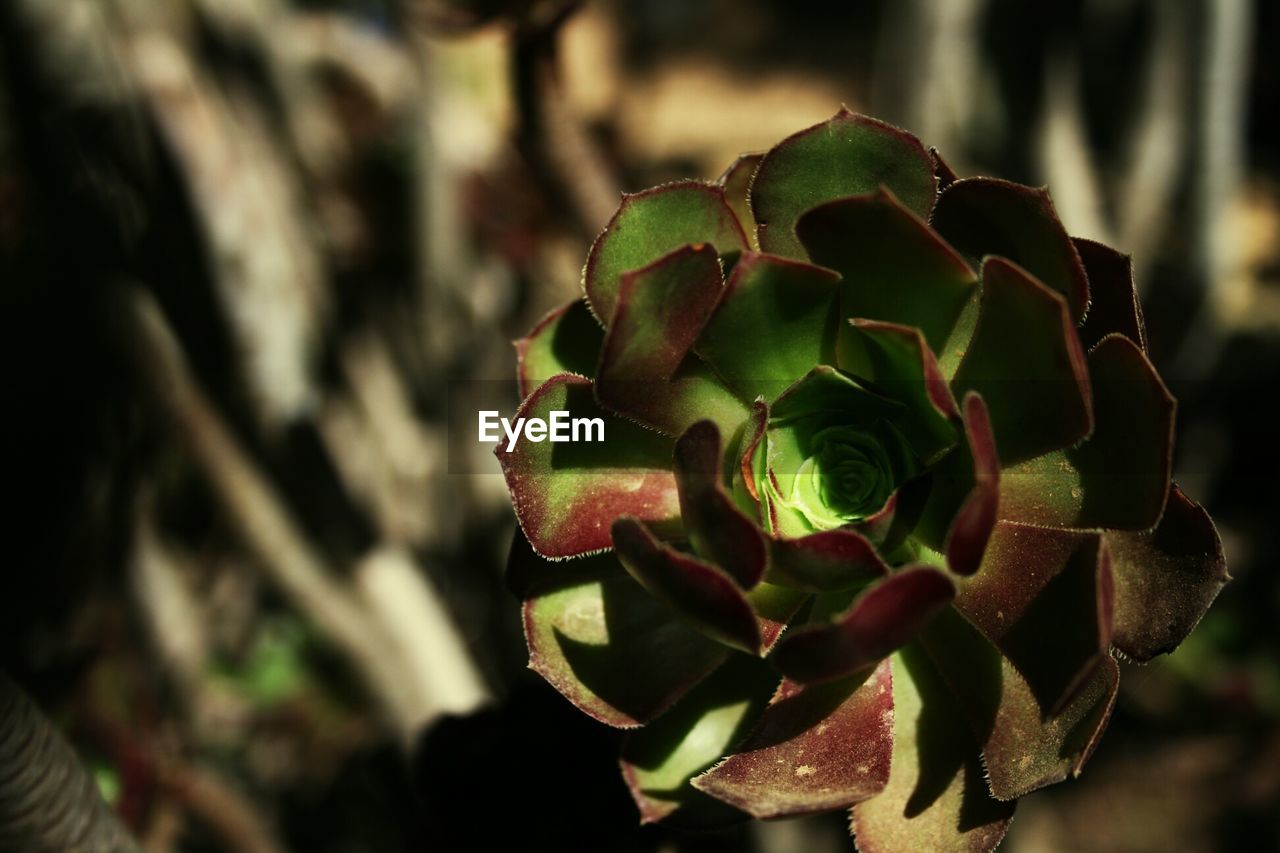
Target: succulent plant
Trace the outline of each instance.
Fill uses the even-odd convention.
[[[588,716],[626,730],[620,766],[643,819],[705,826],[736,817],[770,818],[850,808],[853,838],[862,851],[988,850],[1000,843],[1020,795],[1079,774],[1108,721],[1118,688],[1117,656],[1144,661],[1178,646],[1228,579],[1219,538],[1208,515],[1169,481],[1175,403],[1150,361],[1128,258],[1098,243],[1068,237],[1045,190],[985,177],[961,179],[907,132],[845,110],[760,155],[743,156],[716,182],[682,181],[628,196],[592,247],[583,274],[584,297],[551,313],[517,344],[522,418],[545,417],[554,410],[605,421],[604,443],[521,442],[498,451],[520,526],[508,574],[520,596],[532,668]]]

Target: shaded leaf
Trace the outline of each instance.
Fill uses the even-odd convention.
[[[600,574],[596,580],[581,576],[578,581],[526,600],[523,609],[524,630],[530,653],[530,666],[584,713],[614,727],[634,727],[649,722],[720,665],[730,652],[724,646],[699,634],[619,570],[617,558],[611,554],[593,556],[574,563],[593,564]]]
[[[865,670],[907,642],[951,601],[955,594],[955,587],[943,572],[928,566],[911,566],[899,570],[873,583],[857,597],[846,611],[829,624],[813,624],[794,629],[779,643],[773,661],[788,679],[803,683],[831,680]]]
[[[696,181],[680,181],[624,196],[619,209],[592,245],[583,274],[584,291],[593,313],[606,328],[610,325],[618,299],[622,274],[645,267],[684,245],[711,244],[723,256],[747,249],[746,236],[725,200],[724,191],[717,185]]]
[[[956,608],[999,648],[1025,678],[1045,717],[1054,716],[1072,699],[1108,654],[1112,633],[1113,589],[1108,551],[1096,534],[1080,534],[1000,522],[994,528],[980,570],[962,585],[956,597]]]
[[[741,812],[691,786],[689,781],[715,764],[748,734],[779,684],[777,676],[763,660],[734,654],[728,662],[684,697],[678,704],[642,729],[628,734],[622,745],[621,764],[624,778],[640,811],[642,823],[666,820],[678,825],[702,828],[726,824],[747,817]]]
[[[1047,191],[993,178],[979,177],[958,180],[948,186],[939,196],[930,224],[962,255],[976,264],[988,256],[998,256],[1014,262],[1067,300],[1073,325],[1084,318],[1089,302],[1089,285],[1077,251],[1058,218]]]
[[[840,272],[840,319],[872,319],[919,328],[935,354],[942,354],[965,305],[977,289],[977,274],[915,213],[905,207],[890,193],[881,188],[868,194],[834,200],[808,210],[797,222],[796,232],[813,262]]]
[[[674,469],[678,487],[683,522],[695,552],[721,568],[745,590],[756,586],[764,575],[768,557],[764,536],[758,527],[734,505],[723,486],[721,464],[723,458],[719,431],[711,421],[698,421],[675,442]]]
[[[519,523],[538,554],[552,558],[575,556],[610,547],[609,524],[623,513],[663,525],[664,529],[678,529],[679,507],[675,479],[671,472],[672,441],[602,410],[595,401],[589,380],[563,374],[547,381],[522,403],[515,417],[548,419],[552,411],[568,411],[573,418],[600,418],[604,426],[604,442],[538,442],[520,439],[509,453],[501,442],[495,451],[503,469]]]
[[[980,566],[991,533],[997,520],[1000,490],[1000,467],[992,429],[985,405],[980,395],[970,392],[964,399],[964,420],[968,449],[973,471],[973,487],[953,519],[946,538],[944,550],[949,568],[958,574],[968,576],[976,572]]]
[[[933,663],[959,699],[982,746],[989,785],[996,798],[1008,801],[1080,774],[1104,732],[1117,695],[1119,672],[1114,660],[1107,656],[1091,678],[1059,714],[1045,719],[1025,679],[1012,664],[954,609],[947,610],[927,628],[922,639]]]
[[[892,772],[884,792],[852,808],[851,828],[860,853],[899,853],[903,851],[969,851],[981,853],[994,850],[1006,833],[1015,805],[993,799],[984,780],[979,748],[962,714],[957,713],[957,699],[920,646],[913,643],[892,657],[894,713]]]
[[[595,387],[597,399],[608,408],[676,437],[695,421],[711,417],[726,433],[731,433],[746,416],[745,406],[689,352],[712,312],[723,287],[720,262],[713,246],[683,246],[644,268],[623,274],[617,307],[603,343]]]
[[[764,712],[757,728],[732,756],[691,782],[695,787],[760,819],[815,813],[844,807],[874,795],[884,787],[889,775],[893,719],[892,684],[888,661],[869,674],[806,688],[786,680]]]
[[[696,350],[743,400],[773,399],[816,364],[832,361],[836,331],[833,314],[838,280],[832,272],[792,260],[754,253],[745,255],[734,268],[724,288],[720,302],[697,343]]]
[[[933,206],[936,189],[932,160],[915,137],[886,123],[842,110],[831,119],[788,137],[768,152],[757,169],[750,195],[760,247],[766,252],[804,259],[804,250],[794,229],[802,214],[820,204],[833,199],[874,192],[884,185],[910,210],[926,218]]]
[[[590,313],[584,300],[578,299],[550,312],[524,337],[515,342],[517,353],[517,373],[520,395],[522,400],[550,377],[564,373],[572,373],[590,378],[595,372],[603,339],[603,332]]]
[[[1079,331],[1082,344],[1088,350],[1111,333],[1118,333],[1124,335],[1146,352],[1147,346],[1145,325],[1133,277],[1132,258],[1096,241],[1074,237],[1073,241],[1087,275],[1090,293],[1089,311]]]
[[[1117,333],[1104,338],[1087,356],[1095,424],[1093,432],[1083,444],[1023,462],[1002,472],[1000,511],[1002,519],[1046,526],[1083,529],[1151,529],[1161,516],[1170,487],[1175,401],[1148,360],[1136,343]]]
[[[1115,576],[1115,646],[1139,662],[1171,651],[1190,633],[1229,578],[1221,540],[1210,517],[1201,506],[1192,501],[1175,484],[1159,525],[1150,533],[1108,532],[1103,536],[1112,554],[1112,570]]]
[[[958,409],[936,360],[918,329],[877,321],[854,319],[841,332],[838,361],[841,369],[870,382],[880,393],[904,405],[905,411],[891,420],[924,464],[931,464],[956,444],[958,437],[951,419],[960,417]]]
[[[762,643],[761,629],[753,608],[738,585],[721,569],[662,543],[638,520],[627,517],[613,522],[612,533],[618,556],[629,573],[651,594],[681,615],[685,620],[708,636],[751,654],[759,653]]]
[[[1088,435],[1093,425],[1086,363],[1065,302],[1018,267],[999,258],[988,258],[983,266],[983,291],[980,314],[973,338],[952,382],[952,390],[958,398],[970,390],[980,392],[988,408],[1002,464],[1008,465],[1069,446]]]

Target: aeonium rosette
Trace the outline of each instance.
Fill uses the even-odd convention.
[[[677,182],[628,197],[592,247],[584,272],[584,298],[553,312],[517,345],[524,418],[561,410],[606,422],[603,444],[523,443],[498,451],[520,524],[509,575],[521,597],[532,667],[586,714],[628,730],[621,768],[643,818],[705,825],[744,814],[768,818],[852,807],[852,831],[861,850],[992,849],[1003,836],[1019,796],[1079,773],[1107,722],[1118,689],[1117,653],[1142,661],[1176,647],[1227,580],[1220,543],[1209,516],[1169,481],[1174,402],[1146,355],[1143,323],[1125,255],[1066,234],[1045,191],[989,178],[959,179],[912,135],[844,111],[759,155],[742,157],[715,183]]]

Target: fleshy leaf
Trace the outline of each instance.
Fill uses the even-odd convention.
[[[1155,370],[1136,343],[1117,333],[1104,338],[1088,356],[1095,427],[1083,444],[1023,462],[1002,472],[1000,512],[1002,519],[1046,526],[1079,529],[1149,530],[1159,519],[1169,491],[1175,402]]]
[[[958,437],[951,421],[960,414],[936,360],[918,329],[879,321],[853,319],[840,333],[839,366],[857,377],[870,381],[877,390],[905,406],[905,411],[892,421],[924,463],[931,464],[957,443]]]
[[[737,217],[750,242],[750,248],[758,250],[758,244],[755,237],[755,222],[751,210],[749,200],[750,185],[756,170],[763,157],[763,153],[751,153],[741,155],[723,172],[716,182],[723,190],[726,201]]]
[[[1103,536],[1112,553],[1112,567],[1115,577],[1115,646],[1139,662],[1173,650],[1195,626],[1229,578],[1220,538],[1208,514],[1174,485],[1159,525],[1151,533],[1109,532]]]
[[[998,514],[1000,479],[999,459],[992,428],[985,404],[979,394],[972,392],[966,395],[964,402],[964,419],[968,449],[973,462],[974,486],[964,503],[956,514],[947,535],[945,550],[948,566],[959,575],[970,575],[978,570]]]
[[[980,570],[961,587],[956,598],[956,608],[999,648],[1025,678],[1045,717],[1056,715],[1077,693],[1108,654],[1112,635],[1114,593],[1108,551],[1098,536],[999,522],[993,531]]]
[[[767,404],[762,401],[754,401],[750,409],[748,420],[740,437],[736,464],[731,477],[733,498],[740,508],[754,516],[764,529],[771,530],[768,507],[762,503],[762,490],[758,487],[766,475],[765,437],[768,423],[769,412]]]
[[[1089,434],[1093,426],[1086,362],[1064,300],[1015,265],[999,258],[988,258],[983,266],[983,291],[980,314],[974,336],[953,380],[952,389],[958,398],[971,389],[980,393],[987,404],[1002,464],[1009,465],[1072,445]]]
[[[977,572],[998,513],[1000,470],[995,441],[985,403],[977,392],[968,392],[962,404],[966,443],[944,458],[934,469],[926,504],[914,533],[921,542],[944,555],[949,568],[958,575],[967,576]]]
[[[815,813],[848,806],[877,794],[889,778],[893,722],[892,683],[888,661],[867,674],[826,684],[804,687],[786,680],[764,713],[757,728],[736,752],[711,770],[693,780],[693,786],[760,819]]]
[[[1106,727],[1117,693],[1119,674],[1115,661],[1108,656],[1072,701],[1058,715],[1045,719],[1025,679],[978,631],[951,608],[936,619],[921,637],[932,661],[959,699],[983,748],[987,776],[994,797],[1008,801],[1080,774]]]
[[[835,335],[834,310],[838,279],[831,271],[783,258],[750,253],[738,261],[726,284],[720,302],[697,343],[696,350],[743,400],[773,399],[816,364],[832,361]]]
[[[1076,249],[1059,220],[1047,191],[993,178],[979,177],[958,180],[948,186],[939,196],[931,221],[933,228],[966,258],[975,263],[988,256],[999,256],[1017,264],[1068,301],[1073,325],[1084,319],[1089,301],[1088,281]]]
[[[898,853],[902,851],[965,851],[989,853],[1001,842],[1012,817],[1015,804],[993,800],[984,779],[979,747],[957,706],[958,700],[918,643],[912,643],[893,656],[894,737],[892,771],[885,791],[853,808],[851,826],[860,853]]]
[[[685,620],[708,636],[751,654],[758,654],[762,645],[761,628],[752,606],[734,580],[720,568],[678,551],[661,542],[642,524],[634,518],[625,517],[613,522],[612,533],[618,556],[629,573],[651,594],[681,615]]]
[[[679,492],[682,519],[695,552],[721,568],[745,590],[755,587],[764,575],[768,556],[764,537],[759,528],[733,504],[722,483],[721,465],[723,457],[719,431],[711,421],[698,421],[675,442],[674,466]]]
[[[604,335],[583,300],[577,299],[550,312],[524,337],[515,342],[517,353],[517,373],[521,399],[525,398],[549,378],[558,374],[571,373],[589,377],[594,376]]]
[[[551,564],[543,574],[550,575],[562,565],[573,565],[574,576],[560,586],[525,600],[523,611],[524,630],[530,653],[530,666],[585,714],[614,727],[634,727],[649,722],[720,665],[729,653],[724,646],[697,633],[625,575],[613,554],[603,554],[564,564]],[[588,576],[591,569],[599,574],[593,579]]]
[[[860,517],[864,534],[874,541],[885,533],[893,517],[893,492],[887,491],[910,476],[917,465],[904,438],[888,423],[880,423],[906,411],[902,404],[874,392],[832,366],[818,365],[779,397],[771,407],[767,443],[768,478],[765,484],[771,511],[771,530],[783,536],[804,536],[821,527],[841,526],[843,521],[816,491],[820,486],[815,477],[813,456],[817,439],[827,433],[823,441],[861,443],[866,451],[877,455],[876,469],[881,475],[892,474],[877,481],[875,491],[864,496],[868,501]],[[884,500],[883,506],[873,506],[869,502],[874,496]]]
[[[831,592],[857,588],[888,574],[889,569],[871,542],[859,533],[844,527],[792,539],[771,539],[769,544],[771,557],[768,579],[785,586],[812,592]]]
[[[784,422],[816,415],[837,414],[861,424],[870,424],[881,418],[887,418],[899,414],[903,409],[902,405],[867,388],[862,384],[829,365],[817,365],[776,399],[771,407],[771,416],[774,422]]]
[[[843,279],[840,289],[840,319],[860,318],[896,323],[920,329],[933,352],[941,355],[965,305],[977,288],[977,277],[969,265],[932,231],[925,222],[884,189],[869,194],[837,199],[808,210],[797,223],[796,232],[813,262],[838,271]]]
[[[936,192],[932,160],[916,138],[899,129],[874,119],[842,110],[833,118],[788,137],[768,152],[757,169],[750,196],[760,247],[766,252],[803,259],[806,255],[794,228],[801,215],[825,201],[873,192],[884,185],[909,209],[924,219],[930,214]]]
[[[595,386],[597,398],[610,409],[676,437],[697,420],[712,418],[727,433],[733,432],[746,416],[745,406],[689,351],[713,310],[723,288],[720,261],[712,245],[683,246],[642,269],[624,273],[612,324],[605,335]]]
[[[956,589],[943,572],[928,566],[912,566],[900,570],[874,583],[857,597],[846,611],[829,624],[816,624],[793,629],[779,644],[773,659],[784,675],[797,682],[810,683],[838,678],[865,670],[907,642],[951,601]]]
[[[707,828],[746,818],[741,812],[692,787],[688,781],[711,767],[747,736],[778,685],[778,677],[763,660],[734,654],[720,669],[697,686],[675,706],[642,729],[629,733],[623,742],[621,760],[622,774],[640,811],[643,824],[666,820],[688,827]]]
[[[709,243],[723,256],[747,249],[746,237],[719,186],[698,181],[681,181],[624,196],[618,211],[593,243],[583,275],[583,286],[591,310],[604,327],[609,328],[619,296],[622,274],[642,268],[684,245]]]
[[[520,524],[538,554],[552,558],[576,556],[611,547],[609,524],[623,513],[674,530],[678,530],[679,506],[675,479],[670,470],[672,441],[602,410],[595,401],[589,380],[564,374],[547,381],[523,401],[515,417],[549,419],[552,411],[566,411],[574,418],[599,418],[604,426],[604,442],[536,442],[522,437],[508,453],[504,438],[496,449]]]
[[[1090,294],[1090,304],[1088,314],[1079,331],[1082,344],[1087,350],[1112,333],[1122,334],[1140,347],[1145,352],[1147,348],[1145,325],[1135,286],[1131,257],[1100,243],[1075,237],[1074,243],[1088,278]]]

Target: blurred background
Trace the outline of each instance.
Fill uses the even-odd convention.
[[[852,851],[842,814],[692,836],[640,824],[616,767],[617,734],[585,717],[527,669],[517,603],[502,579],[514,518],[488,447],[473,444],[476,387],[515,408],[513,340],[547,310],[575,296],[588,244],[626,192],[680,177],[714,178],[741,152],[759,150],[847,105],[904,126],[941,151],[956,171],[1048,185],[1069,231],[1133,252],[1154,360],[1180,401],[1176,480],[1217,519],[1235,580],[1178,652],[1142,668],[1126,665],[1115,718],[1083,778],[1022,800],[1005,849],[1012,851],[1280,850],[1280,453],[1270,395],[1280,389],[1280,63],[1280,5],[1266,0],[844,0],[4,0],[0,12],[0,446],[6,492],[0,584],[0,694],[32,698],[7,724],[62,732],[74,753],[49,740],[23,762],[0,749],[0,796],[50,797],[105,838],[119,827],[74,796],[80,771],[146,851],[363,851],[504,849],[574,851]],[[0,828],[0,848],[33,849],[18,820]]]

